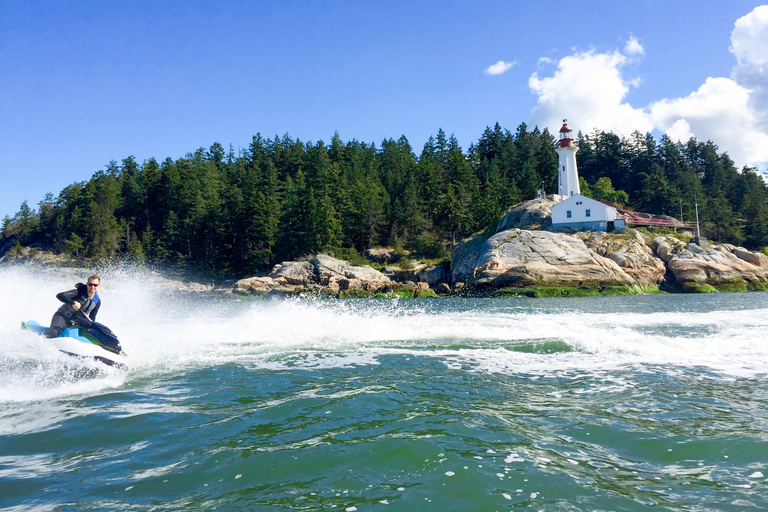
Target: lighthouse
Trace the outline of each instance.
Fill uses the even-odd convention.
[[[575,194],[580,194],[579,181],[576,160],[576,154],[579,148],[573,145],[573,141],[572,130],[564,119],[564,123],[559,132],[560,138],[559,145],[556,149],[559,159],[558,170],[558,194],[561,196],[571,196]]]

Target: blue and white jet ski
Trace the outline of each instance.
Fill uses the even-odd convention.
[[[111,330],[102,324],[93,322],[90,327],[71,326],[65,329],[56,337],[49,340],[62,352],[77,357],[91,358],[108,365],[123,369],[128,369],[127,360],[117,337]],[[48,332],[48,328],[31,319],[31,321],[23,322],[22,328],[45,336]]]

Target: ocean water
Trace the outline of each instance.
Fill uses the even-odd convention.
[[[18,328],[21,320],[35,319],[45,324],[58,306],[55,293],[72,287],[72,274],[24,267],[0,268],[4,292],[0,300],[0,511],[158,510],[355,511],[624,511],[647,510],[731,511],[768,509],[768,294],[667,295],[565,299],[311,300],[238,301],[232,298],[172,296],[145,273],[123,269],[103,272],[101,321],[117,332],[132,364],[126,372],[61,354],[44,339]]]

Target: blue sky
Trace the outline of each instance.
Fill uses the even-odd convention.
[[[0,0],[0,217],[14,214],[24,199],[34,208],[47,191],[56,195],[67,184],[88,179],[112,160],[178,157],[215,142],[245,148],[258,131],[265,137],[288,134],[303,141],[329,140],[337,131],[342,139],[376,143],[405,134],[418,154],[428,137],[441,129],[454,134],[465,149],[497,122],[513,131],[521,122],[557,130],[564,117],[577,130],[601,129],[627,135],[635,129],[714,141],[740,165],[750,163],[765,171],[768,154],[768,10],[756,1],[632,1],[532,2],[510,1],[435,2],[391,1],[173,1],[36,1]]]

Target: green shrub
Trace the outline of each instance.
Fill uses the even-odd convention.
[[[416,256],[420,258],[433,259],[440,259],[450,257],[450,252],[442,241],[433,233],[425,232],[417,237],[413,244]]]

